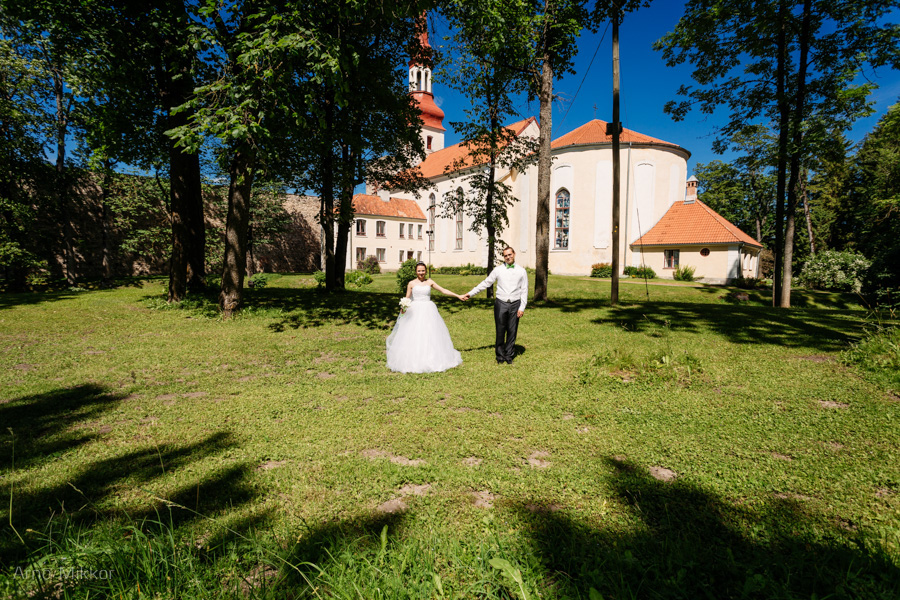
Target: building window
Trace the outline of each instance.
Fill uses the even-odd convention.
[[[404,238],[405,237],[404,233],[405,229],[405,225],[404,223],[400,223],[399,226],[399,236],[400,238]]]
[[[426,146],[428,150],[431,150],[432,148],[432,136],[427,136],[426,141]]]
[[[357,263],[360,263],[365,261],[366,255],[366,248],[362,247],[357,247],[356,250],[356,259]]]
[[[569,249],[569,243],[570,195],[567,190],[563,189],[556,194],[556,207],[555,211],[556,221],[556,228],[555,249]]]
[[[430,203],[428,210],[429,242],[428,251],[434,251],[435,225],[435,221],[436,199],[434,194],[431,194],[429,198]]]
[[[356,222],[356,236],[366,236],[366,220],[362,219],[358,219]]]
[[[414,227],[412,223],[411,222],[408,226],[408,235],[409,239],[413,239]]]
[[[664,250],[664,268],[669,269],[674,269],[678,268],[679,264],[679,250]]]
[[[376,236],[379,237],[385,237],[385,229],[386,223],[383,221],[376,221]]]
[[[399,262],[402,264],[404,261],[404,252],[405,251],[401,250],[399,252]]]
[[[411,250],[410,249],[407,253],[407,260],[411,260],[413,258],[414,252]]]
[[[700,255],[704,257],[705,257],[709,256],[710,252],[711,251],[707,248],[703,248],[702,250],[701,248]]]
[[[422,258],[422,251],[418,251],[417,253],[417,257],[416,258],[418,262],[421,262]]]
[[[463,213],[462,209],[464,200],[464,194],[463,190],[460,186],[456,191],[456,214],[455,218],[456,228],[456,239],[455,250],[463,250],[463,234],[464,230],[463,221]]]
[[[423,231],[423,227],[421,224],[417,226],[417,238],[421,240],[422,239]]]
[[[385,252],[386,252],[384,248],[377,248],[376,251],[376,257],[378,262],[385,262]]]

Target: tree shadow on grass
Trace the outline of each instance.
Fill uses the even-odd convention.
[[[20,397],[0,404],[0,421],[6,430],[0,433],[0,464],[18,469],[27,468],[36,462],[49,460],[77,448],[98,438],[99,434],[90,428],[89,424],[104,413],[117,407],[124,396],[97,384],[84,384],[73,387],[57,389],[49,392]]]
[[[592,587],[606,598],[744,598],[774,599],[827,597],[884,599],[900,597],[900,570],[883,551],[871,550],[877,543],[860,535],[840,531],[837,522],[811,510],[801,501],[787,497],[774,499],[761,508],[753,508],[726,501],[692,484],[656,481],[648,472],[623,461],[607,459],[614,468],[614,492],[640,519],[640,525],[626,532],[580,522],[560,512],[535,512],[533,504],[515,506],[528,528],[539,559],[563,597],[589,598]]]
[[[175,525],[238,507],[251,501],[257,492],[250,481],[253,465],[246,463],[230,463],[187,482],[166,484],[173,472],[187,473],[193,463],[225,454],[238,446],[238,441],[228,432],[216,432],[193,442],[181,444],[164,443],[150,446],[140,439],[108,457],[78,463],[64,472],[54,469],[49,483],[41,479],[42,466],[91,442],[97,442],[109,432],[89,432],[83,426],[103,412],[116,406],[121,398],[96,385],[83,385],[38,395],[23,397],[0,406],[0,418],[15,434],[3,436],[2,457],[17,482],[5,488],[0,518],[14,527],[15,531],[6,528],[0,536],[0,565],[23,559],[35,548],[18,537],[29,529],[42,531],[58,518],[87,529],[102,521],[124,517],[140,522],[156,518],[158,509],[166,503],[184,507],[173,512]],[[140,508],[124,512],[122,499],[133,503],[135,494],[145,496],[136,503]]]

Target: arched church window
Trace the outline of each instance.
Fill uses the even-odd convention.
[[[423,90],[422,72],[421,71],[417,71],[416,78],[417,76],[417,84],[416,89],[419,91]]]
[[[455,250],[463,250],[463,214],[462,207],[464,195],[463,189],[461,187],[456,190],[457,197],[456,202],[457,202],[456,219],[456,241]]]
[[[567,190],[561,189],[556,193],[555,216],[555,229],[556,233],[555,240],[555,249],[569,249],[569,231],[570,209],[570,195]]]

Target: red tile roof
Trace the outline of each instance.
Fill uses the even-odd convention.
[[[352,201],[355,214],[360,215],[381,216],[425,220],[425,216],[418,204],[413,200],[404,199],[392,197],[386,201],[375,195],[359,194],[355,194]]]
[[[438,151],[429,154],[423,162],[419,164],[418,168],[424,177],[431,178],[445,174],[450,167],[462,159],[462,166],[459,170],[475,166],[467,148],[458,143]],[[530,117],[509,125],[506,127],[512,130],[516,135],[520,135],[532,122],[536,123],[535,117]]]
[[[666,246],[730,243],[743,243],[762,248],[760,243],[742,231],[701,201],[686,204],[683,200],[675,202],[655,226],[643,236],[631,244],[631,246]]]
[[[595,119],[560,137],[552,142],[551,147],[555,149],[570,146],[594,144],[612,143],[612,136],[606,133],[607,122]],[[667,142],[624,128],[619,138],[621,143],[632,143],[664,145],[679,148],[676,144]]]

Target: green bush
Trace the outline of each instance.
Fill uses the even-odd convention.
[[[345,273],[345,285],[353,285],[360,288],[372,283],[373,279],[370,274],[363,271],[356,270],[352,270]]]
[[[448,266],[435,268],[431,270],[432,273],[437,274],[477,275],[487,275],[487,269],[482,266],[470,264],[467,264],[462,266]]]
[[[673,275],[673,279],[679,281],[694,281],[696,268],[691,266],[686,265],[682,265],[677,267]]]
[[[313,277],[318,287],[324,287],[326,283],[326,276],[325,272],[320,270],[313,273]]]
[[[251,276],[248,280],[248,287],[256,289],[262,289],[268,285],[268,281],[271,277],[271,274],[262,273],[258,273]]]
[[[357,269],[369,274],[378,274],[382,271],[380,265],[376,256],[368,255],[365,259],[357,262]]]
[[[656,274],[654,270],[648,266],[635,267],[633,266],[628,266],[623,269],[624,276],[625,275],[635,278],[651,279],[656,277]]]
[[[413,258],[405,261],[397,271],[397,282],[399,290],[402,294],[405,294],[408,283],[416,278],[416,265],[419,261]]]
[[[862,255],[852,251],[843,251],[827,250],[817,254],[804,264],[799,280],[805,287],[835,291],[851,291],[859,293],[867,271],[872,264]]]
[[[854,365],[873,374],[895,392],[900,391],[900,327],[879,325],[866,333],[865,337],[842,353],[842,360],[845,364]]]
[[[591,277],[606,278],[612,276],[612,265],[609,263],[596,263],[592,265]]]

